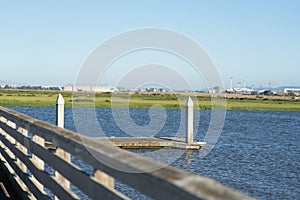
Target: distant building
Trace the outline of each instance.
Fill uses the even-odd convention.
[[[246,88],[246,87],[244,88],[230,88],[225,90],[226,93],[243,94],[252,95],[254,95],[258,93],[252,89]]]
[[[127,88],[123,87],[119,87],[117,88],[118,92],[128,92],[131,91]]]
[[[270,90],[262,90],[258,91],[258,94],[263,95],[269,96],[272,95],[272,91]]]
[[[146,91],[149,92],[157,92],[159,90],[156,88],[146,88]]]
[[[158,88],[158,92],[166,92],[167,90],[168,89],[162,88]]]
[[[42,89],[45,90],[57,90],[62,91],[62,88],[61,87],[53,86],[42,86]]]
[[[121,91],[117,88],[113,88],[112,90],[111,88],[111,92],[119,92]]]
[[[300,88],[284,88],[284,93],[285,95],[289,95],[294,96],[295,95],[296,96],[300,96]]]
[[[64,91],[81,92],[111,92],[113,91],[110,86],[100,85],[65,85],[64,87]]]

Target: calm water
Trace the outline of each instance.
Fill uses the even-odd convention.
[[[193,172],[197,174],[209,177],[227,186],[260,199],[300,199],[300,193],[300,112],[258,111],[227,111],[225,125],[218,141],[213,150],[204,158],[199,158],[199,151],[186,151],[177,159],[172,164],[173,166]],[[103,130],[107,136],[128,136],[115,123],[110,109],[97,109],[97,116]],[[180,119],[180,110],[167,110],[167,119],[164,128],[157,134],[161,136],[172,136],[178,132],[183,133],[183,129],[179,129]],[[54,124],[55,122],[55,108],[40,108],[10,107],[13,109],[31,116],[48,122]],[[148,109],[131,109],[130,114],[135,123],[144,126],[149,123]],[[210,116],[210,111],[200,111],[200,122],[198,131],[195,139],[202,140],[208,127]],[[65,125],[67,129],[75,130],[71,109],[67,108],[65,111],[66,119]],[[117,188],[134,198],[144,198],[144,196],[137,194],[131,189],[118,183]],[[135,153],[145,153],[145,150],[139,150]],[[170,153],[172,156],[172,149]]]

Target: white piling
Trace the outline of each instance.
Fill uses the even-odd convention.
[[[56,101],[56,125],[59,127],[64,128],[64,106],[65,102],[64,99],[60,93],[59,94]]]
[[[194,104],[190,96],[189,96],[186,103],[186,143],[191,144],[193,143],[193,118]]]
[[[56,101],[56,125],[59,127],[64,128],[64,105],[65,103],[64,99],[60,93],[59,94]],[[55,171],[55,175],[56,181],[60,183],[66,190],[70,190],[70,181],[65,178],[57,171]],[[61,148],[57,147],[56,150],[56,152],[57,156],[58,156],[64,160],[69,163],[71,162],[71,154],[65,151]],[[55,200],[59,200],[59,199],[56,195],[54,198]]]

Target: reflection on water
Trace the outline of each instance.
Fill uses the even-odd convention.
[[[201,158],[198,151],[180,151],[172,149],[164,154],[154,153],[157,150],[132,150],[133,152],[149,156],[154,159],[170,161],[173,166],[215,179],[225,185],[260,199],[297,199],[300,195],[300,177],[299,173],[300,169],[300,112],[258,111],[227,111],[225,126],[219,139],[213,150],[206,157]],[[113,120],[111,109],[96,109],[98,119],[102,129],[106,136],[128,137],[129,135],[120,129]],[[165,125],[156,136],[172,136],[179,135],[183,136],[184,130],[180,124],[182,123],[180,110],[167,110],[167,119]],[[53,124],[55,123],[55,108],[34,108],[12,107],[16,110]],[[198,131],[195,135],[195,139],[199,140],[203,140],[209,124],[210,116],[210,111],[201,111]],[[141,125],[145,125],[149,124],[149,118],[147,109],[130,109],[130,115],[137,124]],[[65,124],[67,129],[75,130],[71,109],[66,107],[65,114]],[[130,189],[117,181],[117,188],[134,198],[147,198]]]

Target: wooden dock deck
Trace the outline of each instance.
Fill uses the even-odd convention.
[[[142,137],[138,138],[134,137],[111,137],[109,138],[99,138],[93,139],[91,140],[95,140],[98,142],[107,143],[112,145],[118,147],[125,149],[143,149],[164,148],[177,148],[191,150],[198,150],[207,143],[203,142],[195,142],[191,144],[186,143],[184,138],[168,137],[164,137],[160,138],[156,137]]]

